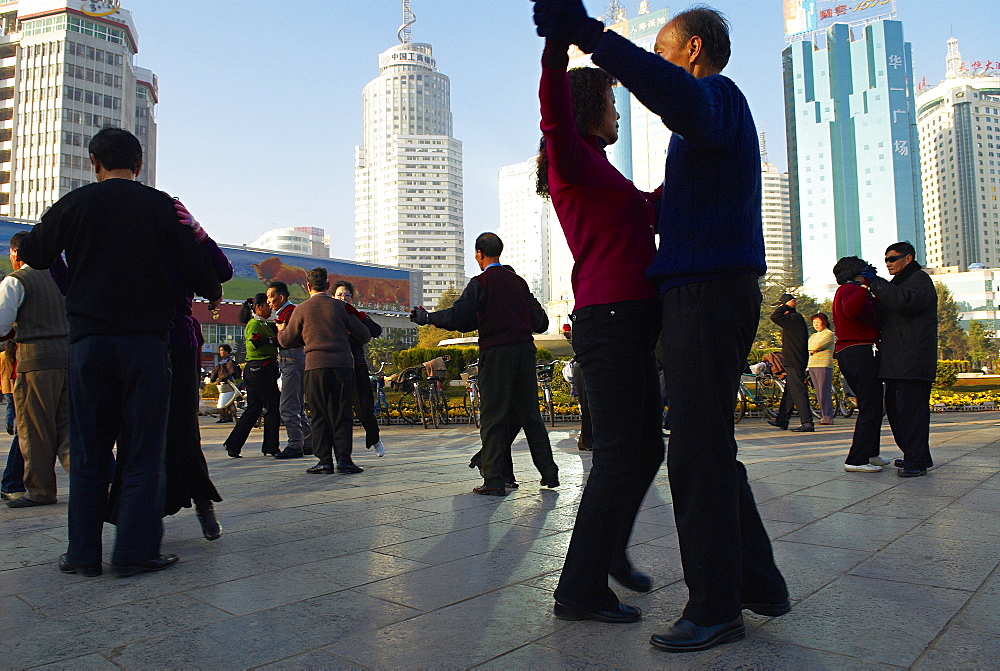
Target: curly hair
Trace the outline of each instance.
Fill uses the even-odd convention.
[[[567,73],[569,81],[574,118],[578,131],[583,135],[600,124],[606,108],[607,100],[607,91],[617,82],[611,75],[602,69],[590,67],[572,68]],[[544,198],[549,198],[548,171],[548,161],[544,135],[540,141],[537,159],[536,182],[536,192]]]
[[[849,256],[839,259],[833,270],[837,283],[842,285],[852,280],[862,272],[869,264],[864,260],[856,256]]]

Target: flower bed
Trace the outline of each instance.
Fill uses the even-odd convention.
[[[942,391],[932,391],[930,398],[931,409],[935,412],[987,411],[995,411],[1000,405],[1000,391],[977,392],[969,393]]]

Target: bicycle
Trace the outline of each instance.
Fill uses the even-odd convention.
[[[420,422],[425,429],[429,428],[430,420],[428,413],[428,391],[422,384],[421,366],[405,369],[395,376],[392,384],[402,389],[403,393],[397,403],[397,413],[402,421],[407,424],[414,425]]]
[[[463,405],[465,412],[468,416],[468,422],[479,428],[481,420],[480,409],[480,402],[478,386],[478,360],[465,368],[461,374],[462,379],[465,383],[466,389],[463,399]]]
[[[446,424],[450,422],[448,400],[443,387],[444,376],[432,375],[427,378],[427,399],[426,404],[429,408],[432,421],[435,428],[439,428],[439,424]]]
[[[540,404],[544,410],[542,414],[547,414],[549,420],[550,426],[555,427],[555,416],[551,386],[551,382],[556,361],[542,361],[536,363],[536,373],[539,389],[541,395]]]
[[[762,369],[757,373],[745,373],[741,376],[734,409],[734,424],[739,423],[745,415],[748,409],[748,405],[752,403],[761,410],[763,416],[773,419],[777,416],[777,410],[784,387],[783,382],[777,378],[766,369]],[[753,391],[747,386],[746,380],[749,376],[753,382]]]
[[[375,373],[370,372],[369,376],[374,402],[374,414],[378,423],[382,425],[389,425],[390,421],[389,413],[390,407],[384,390],[385,384],[385,377],[382,371],[386,365],[384,361]]]

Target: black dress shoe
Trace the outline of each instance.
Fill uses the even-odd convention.
[[[56,501],[43,502],[30,499],[26,496],[22,496],[22,497],[8,501],[6,505],[10,508],[22,508],[42,506],[55,504]]]
[[[652,587],[652,580],[650,576],[633,569],[629,569],[631,570],[618,572],[613,571],[608,574],[623,586],[633,591],[644,593],[649,592]]]
[[[742,608],[763,616],[775,617],[783,615],[791,611],[791,605],[789,600],[785,599],[784,601],[771,603],[763,602],[746,602],[742,603]]]
[[[508,489],[517,489],[519,488],[519,484],[515,481],[512,481],[505,483],[505,488]]]
[[[560,483],[557,477],[551,477],[549,478],[545,478],[540,481],[540,488],[554,489],[559,487]]]
[[[620,602],[615,608],[604,610],[587,610],[570,607],[556,601],[553,610],[555,617],[559,619],[576,621],[581,620],[593,620],[608,623],[631,623],[640,620],[643,612],[638,608]]]
[[[310,474],[333,474],[335,471],[334,467],[331,465],[318,464],[309,468],[305,471]]]
[[[274,455],[274,459],[289,459],[300,458],[304,457],[304,453],[300,452],[289,451],[287,450],[280,451]]]
[[[742,614],[735,619],[726,623],[708,626],[698,625],[685,618],[678,619],[666,633],[651,636],[650,643],[656,648],[670,652],[684,652],[705,650],[720,644],[742,640],[745,636],[745,629]]]
[[[313,456],[313,450],[310,448],[304,448],[303,453],[306,456]]]
[[[272,450],[266,450],[262,449],[262,454],[266,456],[276,456],[280,451],[276,449]]]
[[[894,467],[898,469],[905,468],[904,461],[902,458],[896,458],[893,463]],[[927,466],[928,469],[933,467],[933,462]]]
[[[768,420],[768,424],[776,428],[783,430],[788,430],[788,422],[780,422],[773,420]]]
[[[111,568],[111,573],[120,576],[131,576],[143,572],[153,572],[163,570],[172,566],[178,562],[179,558],[177,554],[165,554],[153,559],[135,562],[112,563]]]
[[[87,577],[94,577],[101,576],[103,571],[100,563],[87,565],[71,563],[66,560],[67,554],[61,554],[59,561],[59,568],[61,572],[68,574],[78,574]]]
[[[201,526],[203,534],[206,540],[213,541],[221,537],[222,533],[222,528],[216,518],[212,501],[207,501],[203,502],[195,502],[195,512]]]
[[[337,464],[337,472],[344,474],[354,474],[361,473],[365,470],[355,464],[352,463],[348,464]]]
[[[504,496],[508,493],[505,488],[494,488],[483,485],[475,487],[472,491],[477,494],[483,495]]]
[[[223,444],[226,450],[229,457],[236,458],[241,458],[240,449],[236,448],[231,448]]]
[[[814,423],[804,423],[799,426],[791,430],[791,432],[815,432]]]
[[[582,445],[578,445],[578,450],[581,451],[592,451],[592,448],[581,444]]]
[[[897,475],[900,477],[914,477],[925,476],[927,473],[927,469],[917,469],[897,468]],[[14,507],[14,502],[9,502],[8,506]]]

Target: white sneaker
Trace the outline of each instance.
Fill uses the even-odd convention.
[[[868,464],[856,465],[844,464],[844,470],[848,472],[860,472],[873,473],[882,471],[882,465]]]
[[[385,453],[385,449],[383,444],[381,440],[369,448],[373,447],[378,457],[383,457]]]
[[[880,456],[876,456],[869,459],[869,464],[879,466],[884,466],[888,465],[893,462],[889,459],[887,459]]]

